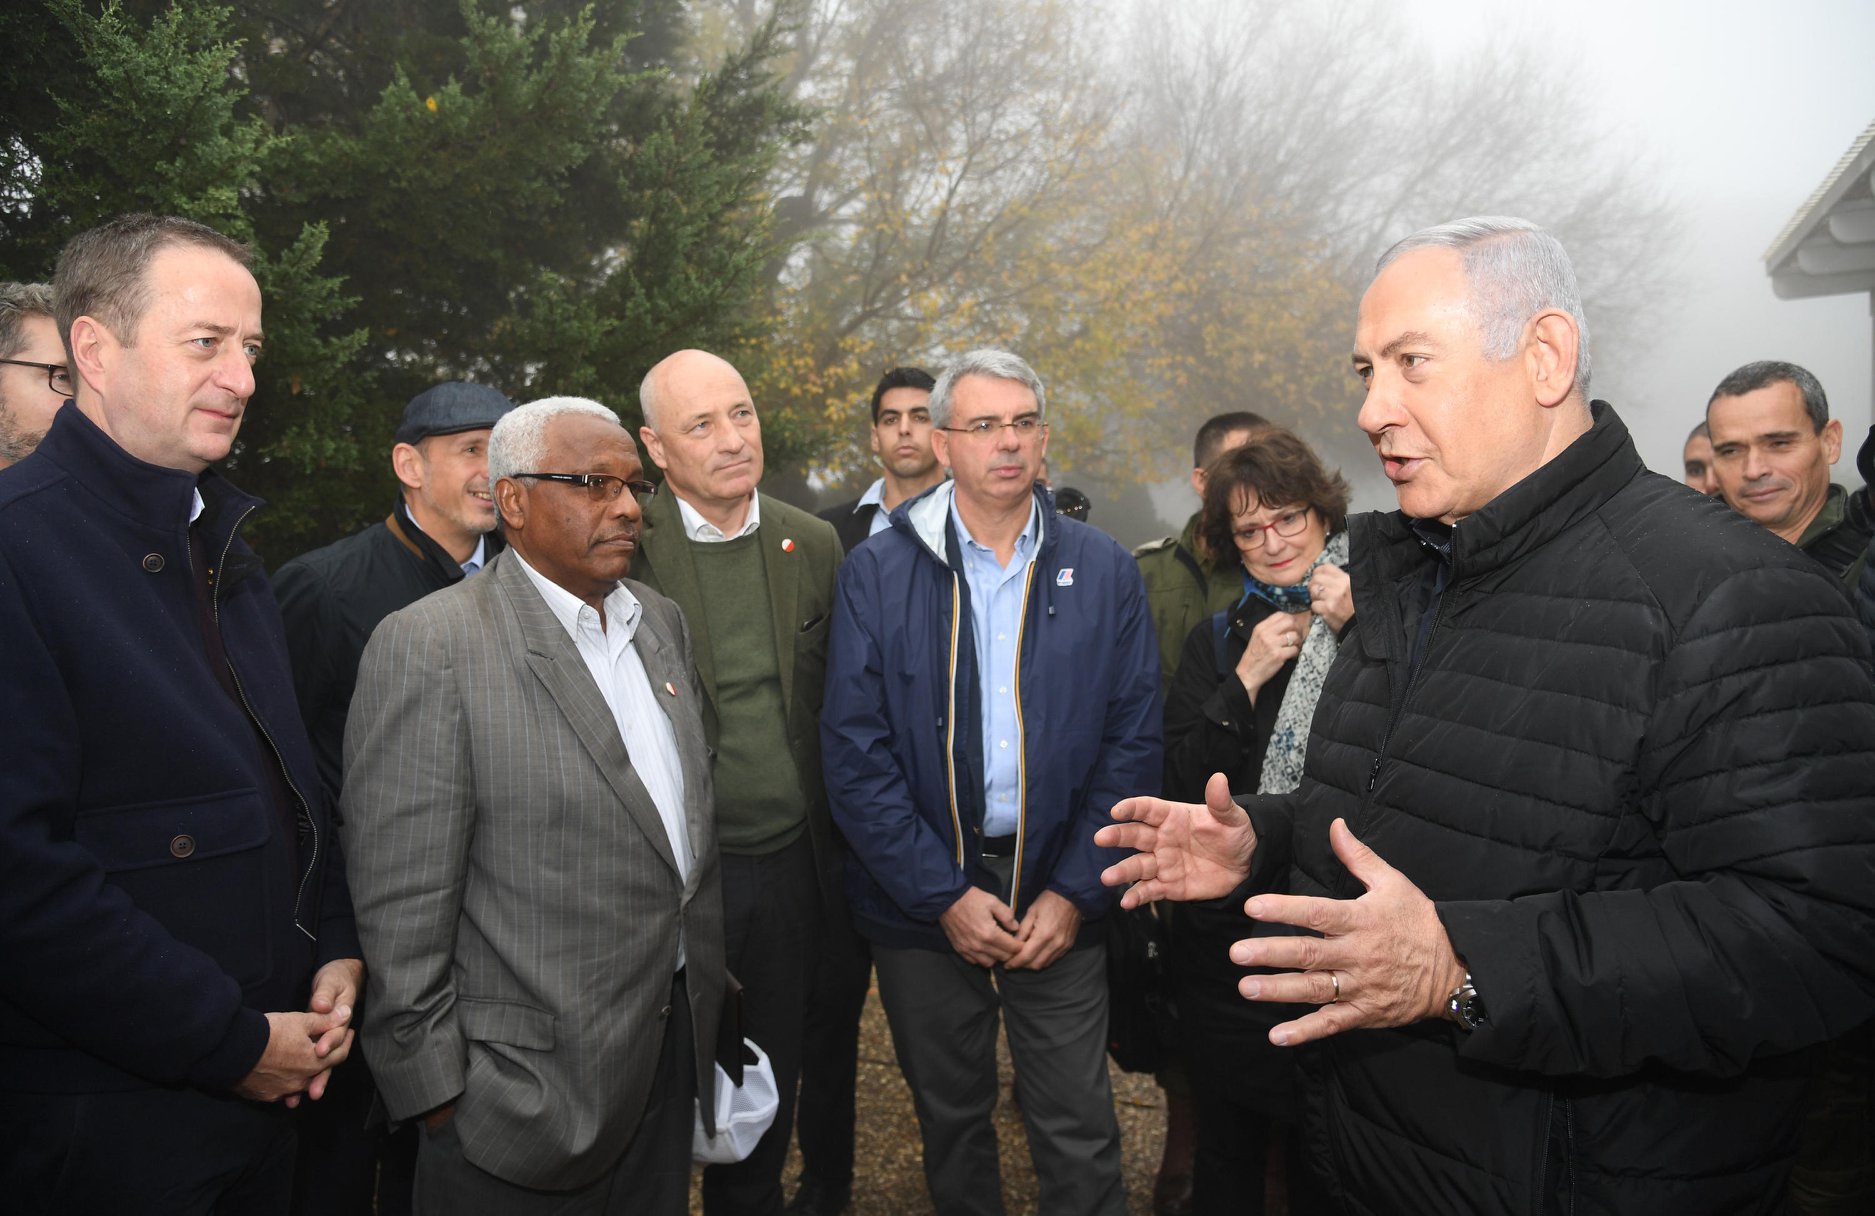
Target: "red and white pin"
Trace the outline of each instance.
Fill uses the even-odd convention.
[[[677,691],[673,682],[667,681],[664,686],[668,694],[673,697],[677,696]]]
[[[791,538],[784,538],[781,542],[780,547],[784,553],[791,553],[795,547],[795,541]]]

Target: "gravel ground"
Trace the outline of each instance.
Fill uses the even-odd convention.
[[[910,1093],[894,1058],[889,1031],[875,991],[868,996],[861,1027],[857,1108],[856,1176],[849,1216],[918,1216],[934,1212],[925,1188],[918,1131]],[[1111,1074],[1122,1141],[1124,1179],[1130,1212],[1144,1216],[1151,1212],[1151,1191],[1162,1145],[1164,1122],[1162,1095],[1150,1076],[1130,1074],[1114,1069]],[[1012,1100],[1012,1076],[1005,1041],[999,1041],[999,1063],[1003,1086],[995,1117],[1001,1149],[1004,1197],[1009,1216],[1037,1212],[1036,1182],[1030,1164],[1020,1114]],[[791,1196],[800,1156],[791,1152],[784,1191]],[[700,1193],[693,1180],[692,1214],[701,1214]]]

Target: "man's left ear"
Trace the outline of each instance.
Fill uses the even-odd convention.
[[[1553,408],[1570,399],[1575,391],[1579,332],[1574,318],[1565,312],[1550,310],[1539,314],[1532,323],[1527,356],[1530,361],[1535,399],[1541,406]]]
[[[1839,419],[1832,418],[1826,423],[1821,432],[1824,450],[1829,465],[1834,465],[1841,456],[1842,425]]]

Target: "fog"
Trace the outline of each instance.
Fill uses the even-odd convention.
[[[1472,0],[1405,0],[1405,7],[1440,32],[1431,43],[1453,58],[1486,53],[1504,37],[1548,39],[1563,53],[1584,56],[1583,88],[1593,91],[1612,129],[1646,146],[1684,217],[1685,230],[1673,267],[1680,290],[1659,312],[1651,356],[1597,369],[1596,392],[1620,406],[1650,467],[1677,473],[1684,434],[1700,419],[1710,390],[1726,372],[1750,360],[1773,358],[1797,362],[1819,375],[1849,439],[1837,478],[1854,484],[1853,450],[1871,424],[1871,298],[1866,294],[1786,301],[1774,297],[1761,255],[1875,116],[1875,5],[1865,0],[1801,0],[1773,5],[1726,0],[1649,2],[1586,0],[1539,10]]]
[[[1594,393],[1618,406],[1650,467],[1678,476],[1681,445],[1716,381],[1739,364],[1769,357],[1800,363],[1821,378],[1846,435],[1836,480],[1855,486],[1854,452],[1871,423],[1871,378],[1875,375],[1870,296],[1862,294],[1787,301],[1775,298],[1762,258],[1772,241],[1875,116],[1875,4],[1865,0],[1793,0],[1773,6],[1724,0],[1635,3],[1631,0],[1580,0],[1565,6],[1526,6],[1477,0],[1399,0],[1398,8],[1430,55],[1460,69],[1524,42],[1577,67],[1575,79],[1611,138],[1611,155],[1632,155],[1676,207],[1682,229],[1668,250],[1670,286],[1643,328],[1644,341],[1597,347]],[[1371,467],[1347,467],[1359,508],[1391,507],[1390,495]],[[1183,483],[1155,487],[1151,499],[1171,528],[1195,505]],[[1355,400],[1351,392],[1344,423],[1352,431]],[[1346,53],[1361,55],[1358,39]]]

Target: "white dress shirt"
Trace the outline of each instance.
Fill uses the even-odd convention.
[[[614,718],[637,776],[648,791],[663,823],[681,877],[687,881],[693,863],[684,811],[685,786],[673,726],[660,702],[633,641],[644,608],[621,582],[604,600],[605,625],[602,629],[599,612],[538,572],[515,551],[514,556],[572,640]],[[680,940],[678,966],[684,966],[684,950]]]
[[[678,508],[686,535],[690,540],[698,542],[721,542],[745,536],[757,530],[760,524],[759,491],[751,494],[750,506],[744,524],[733,537],[726,534],[719,528],[705,519],[681,497],[677,497]]]

